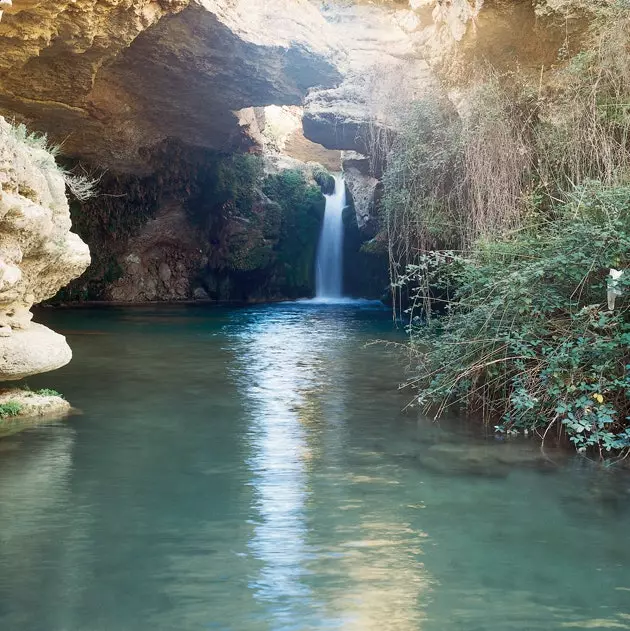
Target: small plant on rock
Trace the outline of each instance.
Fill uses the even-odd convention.
[[[63,398],[63,395],[62,395],[54,389],[45,388],[43,389],[37,390],[36,393],[37,394],[41,396],[54,397],[58,397]]]
[[[23,408],[22,404],[16,401],[8,401],[5,403],[0,404],[0,419],[5,419],[13,417],[19,415]]]

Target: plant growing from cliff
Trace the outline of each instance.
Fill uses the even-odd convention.
[[[83,167],[75,167],[75,170],[61,169],[67,188],[73,197],[81,203],[96,196],[98,186],[103,176],[93,177]]]
[[[625,181],[630,172],[630,15],[626,7],[612,4],[601,9],[601,16],[592,26],[586,48],[570,60],[562,70],[554,74],[554,86],[539,104],[541,123],[534,131],[537,183],[541,190],[550,198],[562,196],[562,192],[589,179],[597,179],[607,185],[614,186]]]
[[[412,106],[389,150],[383,181],[384,189],[382,204],[388,234],[390,266],[394,294],[400,299],[399,289],[405,285],[405,266],[415,264],[428,252],[441,248],[460,249],[469,247],[476,239],[502,235],[520,225],[526,210],[522,193],[528,184],[532,164],[530,96],[524,90],[508,92],[493,73],[489,72],[485,80],[468,95],[466,114],[459,116],[449,103],[431,95]]]
[[[470,411],[479,412],[501,432],[529,431],[545,437],[553,430],[567,436],[580,451],[595,450],[601,454],[616,452],[624,456],[630,453],[630,305],[628,301],[629,278],[624,279],[623,295],[613,312],[606,307],[606,278],[610,267],[625,269],[630,262],[630,187],[608,188],[594,182],[574,190],[568,202],[555,207],[552,218],[541,219],[507,239],[479,242],[468,256],[449,256],[437,264],[411,268],[409,273],[423,276],[430,272],[433,284],[448,283],[452,291],[445,316],[412,328],[412,342],[418,358],[418,401],[440,415],[448,405],[463,405]]]
[[[308,184],[302,172],[295,170],[287,170],[275,175],[270,175],[264,180],[263,193],[277,203],[281,211],[281,219],[278,243],[275,248],[278,262],[285,280],[287,294],[291,296],[307,295],[313,292],[314,280],[314,264],[318,237],[324,211],[325,201],[319,188]]]
[[[461,162],[460,123],[452,109],[439,100],[429,98],[414,104],[402,127],[403,131],[397,136],[388,153],[387,166],[383,177],[384,191],[382,201],[382,221],[387,231],[391,281],[394,288],[399,288],[407,265],[414,264],[421,252],[432,248],[450,246],[457,242],[457,227],[462,223],[458,215],[460,208],[456,200],[459,196],[457,174],[461,173]],[[401,293],[394,290],[394,298],[401,299]]]
[[[47,135],[34,132],[29,132],[25,125],[20,123],[11,125],[11,135],[13,141],[34,150],[32,157],[34,163],[43,169],[57,171],[63,178],[70,193],[79,201],[84,201],[96,195],[96,188],[101,178],[91,176],[85,169],[78,166],[73,169],[69,169],[60,165],[58,159],[61,153],[61,145],[56,145],[50,142]]]

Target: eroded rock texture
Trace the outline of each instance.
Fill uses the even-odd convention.
[[[65,193],[65,180],[53,157],[43,146],[42,142],[26,135],[24,128],[14,128],[0,117],[0,381],[16,379],[62,366],[70,360],[71,352],[63,337],[42,326],[31,323],[31,306],[53,296],[62,287],[85,270],[91,262],[88,247],[71,229],[69,208]]]
[[[150,150],[167,138],[175,138],[189,145],[228,151],[246,147],[248,142],[233,111],[252,106],[300,104],[309,88],[320,85],[333,85],[341,79],[336,66],[337,50],[328,37],[325,20],[307,0],[107,0],[61,0],[57,1],[15,0],[0,22],[0,39],[4,50],[0,62],[0,113],[18,115],[34,129],[46,130],[55,140],[64,140],[64,152],[118,171],[147,172]]]
[[[358,152],[370,157],[370,171],[352,165],[344,166],[349,188],[353,195],[359,224],[365,225],[372,215],[382,159],[387,140],[403,126],[401,112],[409,111],[409,103],[434,91],[448,97],[458,106],[465,104],[468,88],[483,80],[491,66],[499,73],[520,73],[542,79],[544,73],[579,51],[584,33],[596,9],[613,4],[614,0],[398,0],[312,0],[329,22],[331,30],[347,49],[347,55],[341,63],[343,81],[337,86],[312,89],[306,99],[303,124],[306,137],[329,148]]]
[[[434,81],[428,65],[412,34],[420,26],[416,14],[408,10],[401,11],[399,2],[391,9],[387,3],[319,2],[320,7],[334,35],[346,48],[347,54],[340,65],[344,77],[340,85],[311,90],[306,100],[303,125],[306,137],[330,149],[351,150],[363,153],[370,151],[371,137],[381,129],[394,125],[396,109],[405,105],[430,87]]]

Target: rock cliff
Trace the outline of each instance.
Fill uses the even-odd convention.
[[[243,134],[234,111],[253,106],[300,104],[310,87],[336,84],[341,78],[335,63],[340,53],[328,35],[326,22],[308,0],[110,0],[101,3],[92,0],[15,0],[5,10],[0,26],[3,55],[0,61],[0,112],[26,121],[32,129],[46,131],[55,141],[64,142],[64,153],[116,171],[148,172],[150,151],[168,137],[195,146],[227,151],[246,147],[252,142]]]
[[[344,79],[339,86],[317,88],[310,91],[305,103],[304,128],[306,137],[331,149],[351,150],[363,153],[369,152],[370,136],[374,127],[387,127],[394,124],[396,107],[410,101],[434,84],[434,79],[422,52],[413,35],[420,26],[418,15],[408,9],[401,9],[400,3],[322,2],[317,3],[335,38],[342,43],[347,52],[340,64]]]
[[[430,92],[439,92],[450,97],[457,107],[465,101],[467,88],[476,83],[491,65],[500,73],[519,73],[539,78],[556,65],[580,50],[583,35],[595,9],[614,4],[613,0],[413,0],[337,1],[312,0],[326,18],[335,37],[342,42],[347,52],[340,65],[344,79],[339,86],[312,89],[306,98],[303,124],[306,137],[328,148],[362,153],[371,159],[366,163],[350,160],[346,169],[349,188],[353,195],[359,224],[368,225],[375,204],[383,143],[402,126],[400,113],[408,110],[410,102]]]
[[[31,306],[52,296],[72,279],[80,275],[90,264],[89,248],[71,229],[70,213],[65,191],[65,179],[43,141],[28,135],[23,127],[14,128],[0,117],[0,381],[19,379],[29,375],[57,368],[67,363],[71,357],[71,352],[64,338],[43,326],[31,323]]]
[[[230,215],[230,203],[209,205],[200,190],[217,190],[213,166],[219,155],[242,150],[265,154],[267,170],[273,174],[315,160],[336,171],[342,163],[363,238],[373,236],[378,226],[374,216],[382,167],[379,144],[400,126],[400,112],[427,90],[442,90],[461,101],[460,91],[489,57],[502,69],[520,68],[538,73],[577,48],[587,14],[594,4],[605,4],[608,0],[393,0],[61,0],[0,0],[0,40],[3,52],[0,62],[0,113],[62,142],[64,154],[99,172],[106,168],[101,198],[89,204],[89,216],[78,207],[72,211],[86,239],[108,246],[97,253],[89,281],[79,288],[85,295],[123,300],[176,299],[192,298],[207,260],[212,259],[213,271],[232,264],[250,229],[267,249],[278,240],[274,231],[254,229],[251,217]],[[211,207],[203,228],[191,224],[195,203]],[[33,294],[32,304],[50,291]],[[260,196],[258,210],[268,207]]]

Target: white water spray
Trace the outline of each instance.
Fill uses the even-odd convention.
[[[335,177],[335,190],[333,194],[325,196],[326,200],[325,215],[319,242],[317,257],[316,280],[316,298],[326,300],[342,298],[343,280],[342,276],[343,260],[343,210],[346,204],[346,196],[345,183],[342,175],[338,173]]]

